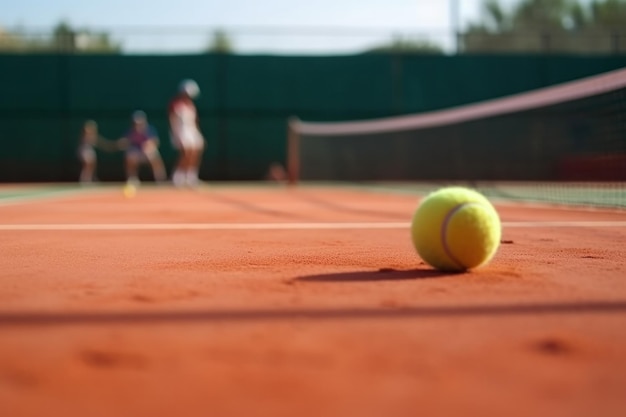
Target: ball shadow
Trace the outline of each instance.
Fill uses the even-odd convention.
[[[458,275],[460,273],[448,272],[444,272],[432,269],[423,269],[397,270],[390,268],[383,268],[373,271],[353,271],[336,273],[320,274],[296,277],[293,281],[304,282],[360,282],[383,281],[429,279],[440,278]]]

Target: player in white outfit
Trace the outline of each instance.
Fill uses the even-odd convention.
[[[198,121],[197,110],[193,100],[199,95],[200,91],[197,83],[193,80],[183,80],[180,85],[179,92],[171,101],[168,108],[168,114],[172,140],[172,144],[179,153],[179,158],[172,176],[173,183],[177,186],[181,186],[185,185],[194,186],[198,184],[199,178],[198,174],[202,153],[204,149],[204,138],[199,128]]]

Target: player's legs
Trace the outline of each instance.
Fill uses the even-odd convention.
[[[181,186],[185,185],[194,186],[198,184],[199,180],[199,171],[200,159],[204,142],[202,135],[196,130],[188,130],[176,136],[179,138],[178,146],[179,152],[179,158],[178,163],[173,175],[172,180],[176,186]]]
[[[188,169],[189,165],[189,152],[183,145],[178,148],[179,153],[176,165],[172,176],[172,180],[175,186],[179,187],[182,186],[186,183],[186,173]]]
[[[178,152],[178,156],[172,174],[172,180],[173,184],[177,187],[183,186],[185,182],[186,162],[186,155],[185,148],[180,137],[180,133],[170,132],[172,145],[177,152]]]
[[[202,147],[195,147],[189,150],[187,172],[187,184],[191,186],[195,186],[199,181],[199,170],[201,161],[202,151]]]
[[[196,186],[199,181],[199,171],[202,153],[204,145],[204,140],[199,131],[192,131],[186,139],[187,157],[186,182],[188,186]]]
[[[84,184],[90,183],[95,180],[96,160],[96,155],[94,150],[90,147],[84,147],[80,149],[79,155],[82,163],[82,167],[80,175],[80,182]]]
[[[95,161],[84,161],[80,175],[80,181],[82,184],[86,184],[90,183],[94,181],[95,165]]]
[[[138,172],[138,168],[141,156],[141,150],[132,149],[127,151],[126,156],[126,169],[127,183],[135,185],[139,184]]]
[[[167,178],[167,176],[163,161],[158,151],[155,151],[145,155],[150,164],[152,168],[154,176],[156,182],[164,182]]]

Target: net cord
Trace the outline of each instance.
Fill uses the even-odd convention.
[[[496,116],[543,107],[605,93],[626,87],[626,67],[618,70],[532,91],[477,103],[424,113],[360,121],[326,122],[309,122],[293,117],[289,120],[289,128],[292,133],[309,137],[322,136],[333,136],[362,135],[391,132],[397,132],[415,129],[428,128],[465,122],[482,118]]]

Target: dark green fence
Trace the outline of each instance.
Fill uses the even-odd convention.
[[[176,156],[170,145],[167,123],[167,105],[182,78],[195,78],[203,91],[197,103],[201,119],[201,126],[208,140],[201,175],[206,180],[247,180],[263,178],[271,162],[285,162],[286,119],[294,115],[306,120],[331,120],[364,119],[439,109],[483,100],[546,86],[626,66],[626,56],[594,57],[564,56],[464,56],[368,55],[317,57],[210,55],[176,56],[0,55],[0,181],[76,181],[80,169],[76,151],[81,124],[87,119],[96,119],[104,137],[117,138],[127,129],[130,115],[135,108],[144,110],[161,135],[161,151],[169,170]],[[98,176],[103,180],[120,180],[124,178],[122,153],[99,153]]]

